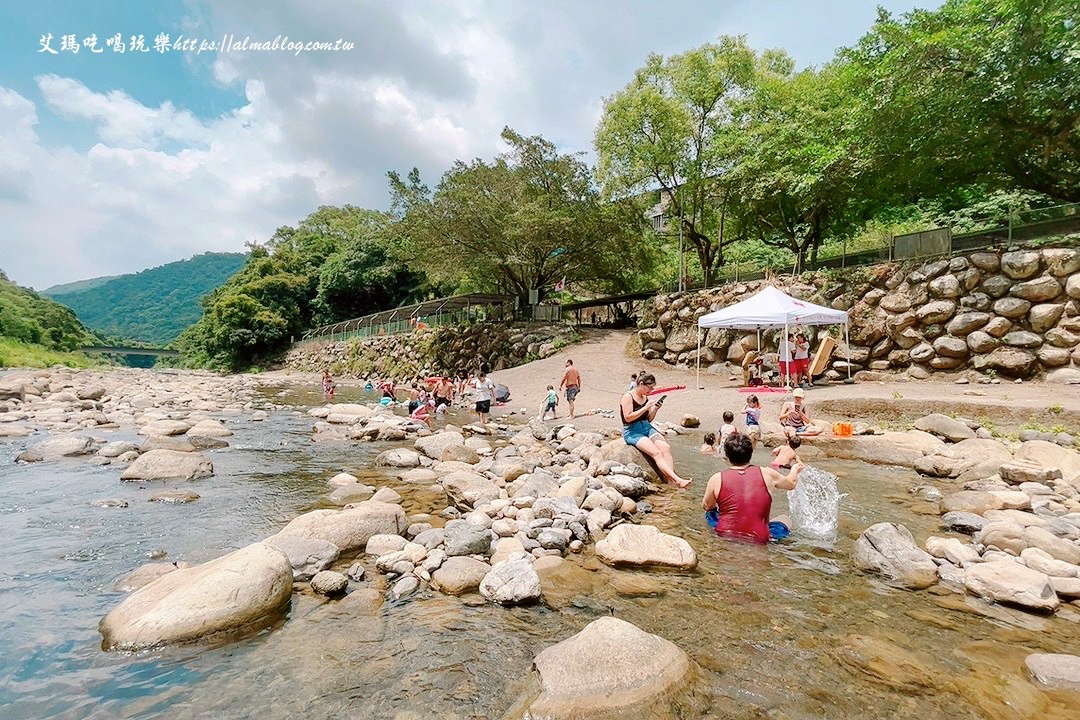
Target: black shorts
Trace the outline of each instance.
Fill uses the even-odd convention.
[[[435,397],[435,408],[437,408],[441,405],[450,406],[450,399],[445,397]]]
[[[481,413],[486,414],[490,413],[491,400],[486,400],[484,401],[477,401],[475,405],[475,409],[477,413]]]

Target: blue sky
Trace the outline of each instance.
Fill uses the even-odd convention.
[[[649,52],[677,53],[727,34],[746,34],[754,48],[783,47],[802,65],[825,63],[839,46],[854,43],[873,22],[878,2],[858,0],[676,0],[665,2],[480,0],[388,2],[311,0],[303,3],[265,0],[126,2],[52,1],[6,3],[0,33],[0,217],[5,218],[5,238],[0,244],[0,268],[15,282],[40,289],[76,279],[138,271],[208,250],[237,251],[248,241],[265,241],[278,225],[292,224],[322,204],[387,205],[385,171],[419,167],[430,185],[456,159],[492,156],[501,150],[498,133],[506,124],[525,134],[541,134],[568,150],[589,151],[603,98],[624,86]],[[292,41],[353,42],[354,50],[313,52],[156,52],[152,46],[158,33],[216,42],[224,35],[264,42],[285,35]],[[119,32],[128,47],[132,35],[143,35],[149,53],[117,53],[105,42]],[[60,51],[64,35],[74,35],[79,44],[94,33],[102,53]],[[938,0],[882,0],[881,5],[897,13],[940,4]],[[41,37],[50,34],[56,54],[39,52]]]

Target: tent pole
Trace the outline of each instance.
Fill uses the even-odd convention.
[[[696,369],[697,375],[696,385],[697,389],[701,390],[700,380],[701,336],[701,327],[697,326],[697,356],[696,360],[697,370]]]
[[[849,327],[849,323],[845,321],[845,341],[847,352],[847,372],[848,380],[852,379],[851,378],[851,371],[850,350]]]
[[[783,363],[782,368],[786,369],[786,372],[782,372],[785,380],[785,389],[790,389],[790,349],[788,346],[788,324],[785,317],[784,334],[781,340],[780,348],[785,348],[789,350],[789,356],[785,359],[781,359],[778,352],[778,363]]]

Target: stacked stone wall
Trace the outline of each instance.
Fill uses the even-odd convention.
[[[1070,374],[1080,375],[1080,263],[1080,250],[1068,246],[1039,249],[977,252],[918,263],[888,264],[809,273],[800,277],[771,283],[793,296],[849,312],[852,370],[871,378],[874,371],[901,371],[920,379],[936,372],[968,370],[1025,379],[1072,367]],[[657,296],[641,323],[640,337],[643,357],[691,367],[697,362],[697,319],[702,315],[750,297],[767,282],[730,284],[706,290]],[[715,372],[730,372],[757,343],[756,333],[711,329],[702,334],[701,366]],[[819,339],[830,331],[838,341],[828,374],[834,378],[847,372],[847,351],[841,330],[811,327]],[[764,350],[775,350],[777,331],[765,334]]]
[[[292,369],[309,372],[321,372],[328,367],[335,375],[402,379],[464,369],[474,370],[484,363],[495,370],[516,366],[528,361],[549,356],[565,345],[575,342],[578,338],[573,328],[567,325],[482,323],[463,327],[444,327],[420,330],[406,334],[370,337],[338,342],[311,342],[296,346],[286,356],[285,365]]]

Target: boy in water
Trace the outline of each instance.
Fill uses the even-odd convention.
[[[788,439],[787,444],[776,447],[773,451],[774,459],[770,466],[776,470],[789,470],[793,465],[803,464],[796,451],[801,445],[801,439],[797,436],[793,436]]]
[[[738,430],[733,423],[734,423],[734,414],[730,411],[725,411],[723,414],[723,424],[718,431],[720,445],[723,446],[724,443],[729,435],[738,434]]]
[[[703,444],[700,449],[700,453],[710,455],[717,455],[716,442],[716,435],[710,432],[705,434],[703,440]]]
[[[478,421],[481,425],[485,423],[490,412],[490,407],[495,394],[495,385],[487,376],[487,367],[485,366],[480,369],[479,374],[473,382],[473,386],[475,390],[475,409],[478,417]]]
[[[558,418],[556,408],[559,400],[558,393],[555,391],[554,386],[549,384],[547,387],[547,393],[542,407],[543,407],[540,418],[543,422],[546,418],[549,411],[552,415],[553,420]]]

